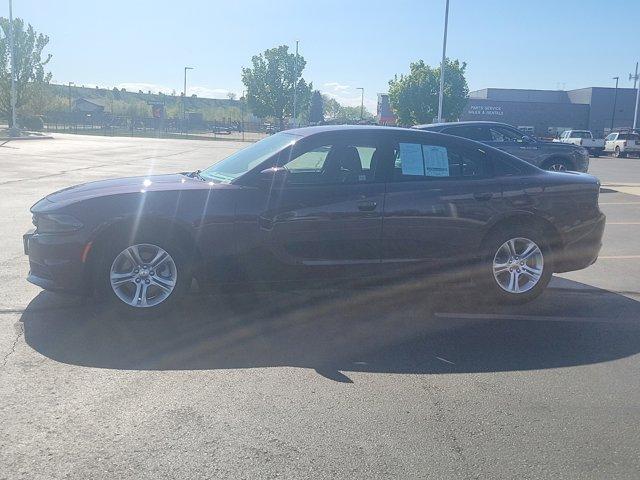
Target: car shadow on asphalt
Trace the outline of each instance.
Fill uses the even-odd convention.
[[[59,296],[44,291],[31,301],[21,317],[26,343],[39,353],[56,361],[79,366],[133,370],[168,370],[229,369],[286,366],[309,368],[332,380],[350,383],[349,372],[430,374],[508,371],[556,368],[610,361],[640,352],[640,303],[624,296],[563,279],[559,287],[547,290],[540,298],[524,306],[498,307],[485,302],[464,286],[447,286],[426,291],[423,285],[404,283],[384,286],[325,289],[312,288],[255,290],[248,288],[239,293],[192,294],[180,309],[167,317],[143,320],[127,319],[107,309],[80,302],[61,301]]]

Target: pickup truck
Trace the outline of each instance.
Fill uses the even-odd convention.
[[[552,140],[555,142],[567,143],[576,145],[587,149],[591,156],[597,157],[604,151],[605,143],[604,139],[594,139],[591,131],[585,130],[567,130],[561,133],[560,138]]]
[[[640,155],[640,134],[633,132],[612,132],[605,139],[605,146],[604,151],[613,153],[613,156],[618,158],[625,157],[630,154]]]

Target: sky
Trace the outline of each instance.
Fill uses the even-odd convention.
[[[251,64],[251,56],[284,43],[294,48],[296,39],[307,64],[303,77],[315,87],[346,105],[360,105],[360,87],[364,88],[365,106],[375,113],[377,93],[386,92],[390,78],[408,71],[410,63],[419,59],[436,67],[441,60],[445,0],[313,0],[224,0],[140,1],[13,0],[13,13],[50,37],[46,52],[53,54],[50,66],[54,82],[148,91],[182,92],[184,66],[194,66],[188,74],[187,94],[224,99],[228,92],[242,93],[241,68]],[[628,78],[640,56],[640,0],[450,0],[447,57],[467,62],[467,79],[470,90],[492,87],[547,89],[569,89],[593,86],[613,86],[612,76],[620,76],[620,87],[633,86]],[[8,17],[8,2],[3,2],[0,15]]]

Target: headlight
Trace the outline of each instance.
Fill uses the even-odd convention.
[[[32,220],[37,229],[38,233],[61,233],[79,230],[83,225],[80,221],[71,215],[61,214],[34,214]]]

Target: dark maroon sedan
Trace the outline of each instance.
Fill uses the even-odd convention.
[[[179,301],[196,277],[200,282],[326,276],[357,276],[407,271],[414,275],[451,265],[473,272],[479,286],[499,300],[518,302],[534,299],[544,289],[553,273],[584,268],[597,260],[605,219],[598,206],[599,182],[589,174],[545,172],[508,154],[473,141],[435,133],[396,128],[343,126],[305,128],[278,133],[234,154],[204,171],[99,181],[68,188],[47,196],[32,207],[35,230],[23,236],[30,263],[29,281],[46,289],[97,295],[135,313],[162,311]]]

